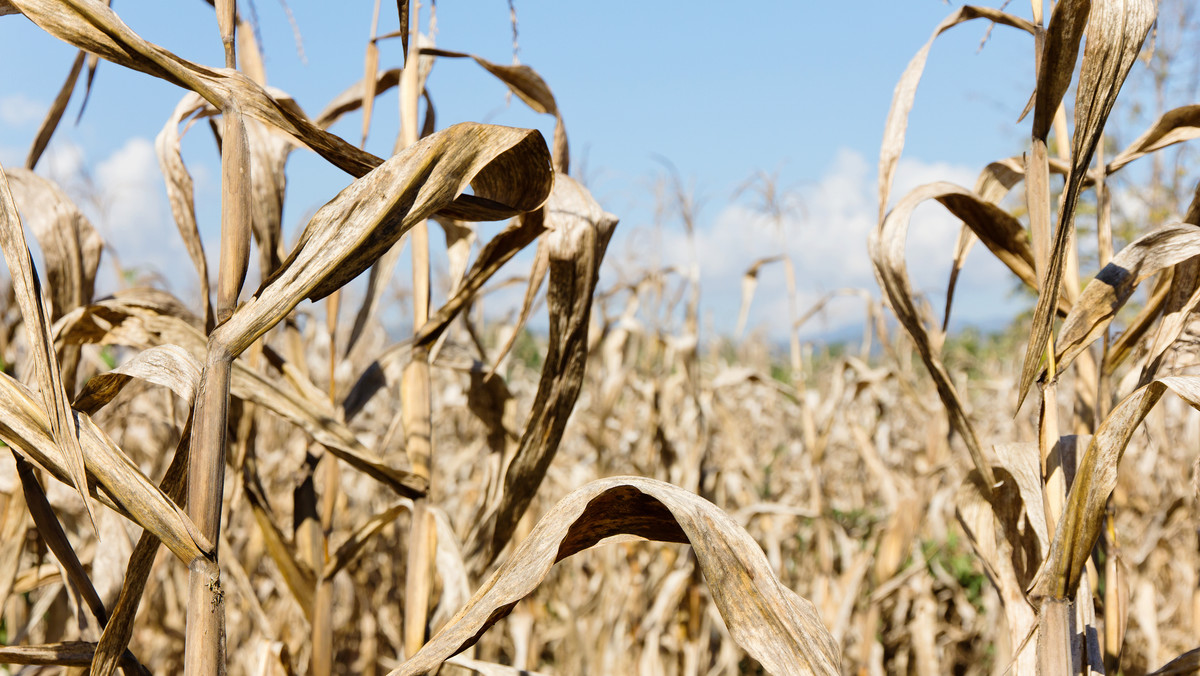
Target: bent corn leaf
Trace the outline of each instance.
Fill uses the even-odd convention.
[[[658,541],[690,543],[710,591],[735,641],[773,674],[840,674],[840,659],[836,645],[813,605],[779,583],[759,545],[728,514],[697,495],[663,482],[639,477],[618,477],[591,482],[568,495],[540,520],[528,537],[437,636],[388,676],[412,676],[433,671],[445,660],[474,644],[485,630],[508,613],[517,602],[531,593],[549,572],[554,563],[616,535],[627,534]]]
[[[357,276],[388,250],[408,229],[439,211],[472,220],[504,218],[535,209],[545,201],[553,184],[548,152],[538,131],[468,123],[461,123],[415,143],[351,185],[318,211],[301,235],[299,243],[278,271],[212,335],[212,339],[237,356],[304,299],[319,300]],[[473,200],[454,204],[468,186],[474,188]]]

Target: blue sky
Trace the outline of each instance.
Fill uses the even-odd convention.
[[[604,207],[622,218],[605,275],[609,282],[640,266],[688,261],[682,230],[673,220],[656,229],[653,186],[667,158],[701,201],[698,241],[707,325],[719,333],[732,332],[742,272],[756,259],[785,249],[796,263],[802,306],[841,286],[875,289],[864,242],[875,216],[875,168],[884,120],[898,75],[938,22],[956,8],[938,0],[818,2],[677,3],[659,2],[558,3],[517,1],[520,61],[539,70],[554,91],[571,137],[573,162]],[[73,101],[42,170],[83,191],[79,177],[90,173],[105,205],[95,223],[129,266],[156,267],[180,296],[192,289],[190,266],[170,218],[152,143],[183,91],[147,76],[102,63],[88,107],[77,127],[78,100]],[[1031,37],[999,26],[983,50],[978,49],[988,24],[977,21],[954,29],[936,42],[914,109],[898,189],[944,178],[969,185],[986,162],[1021,152],[1028,128],[1015,122],[1033,85]],[[312,116],[360,75],[373,2],[290,3],[304,44],[302,60],[280,2],[255,2],[270,84],[289,92]],[[20,16],[0,17],[0,163],[18,167],[75,54]],[[470,60],[438,61],[429,83],[440,127],[463,119],[540,128],[549,138],[553,120],[532,113]],[[194,61],[220,66],[222,50],[211,7],[198,0],[125,2],[114,8],[142,36]],[[439,1],[436,45],[506,63],[513,57],[508,4],[499,0]],[[292,154],[285,222],[289,235],[350,179],[307,151]],[[1008,275],[979,248],[976,265],[963,280],[962,318],[993,325],[1017,311]],[[956,227],[935,211],[923,211],[911,239],[917,281],[939,301]],[[199,214],[210,257],[216,250],[219,161],[208,131],[198,126],[184,140],[184,156],[196,179]],[[771,230],[736,190],[757,171],[769,172],[796,195],[796,210],[780,234]],[[786,315],[781,268],[763,271],[749,326],[778,337]],[[367,149],[389,155],[395,134],[395,94],[381,97]],[[850,299],[835,307],[809,330],[814,334],[856,321],[862,311]],[[401,45],[395,40],[382,46],[381,68],[400,65]],[[349,116],[333,130],[356,143],[362,118]],[[383,3],[380,33],[396,29],[395,3]],[[1028,4],[1014,3],[1011,11],[1029,13]]]

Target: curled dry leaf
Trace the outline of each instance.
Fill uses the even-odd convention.
[[[544,142],[537,131],[467,123],[462,123],[415,143],[351,185],[317,212],[302,234],[296,248],[273,276],[265,281],[254,297],[236,310],[230,320],[213,332],[212,341],[237,356],[304,299],[318,300],[356,277],[382,255],[412,226],[439,211],[472,220],[503,218],[538,208],[549,194],[554,180]],[[471,201],[456,200],[469,185],[475,191]]]
[[[1193,408],[1200,409],[1200,376],[1173,376],[1159,379],[1138,389],[1119,403],[1099,427],[1080,462],[1048,555],[1030,591],[1031,596],[1067,599],[1074,593],[1104,524],[1108,497],[1116,486],[1118,467],[1130,439],[1141,422],[1168,389],[1174,392]]]
[[[1184,142],[1200,136],[1200,103],[1176,108],[1165,113],[1145,132],[1112,160],[1107,166],[1106,173],[1113,174],[1130,162],[1174,144]]]
[[[887,209],[896,168],[903,150],[908,118],[914,103],[917,88],[931,48],[935,39],[950,28],[971,20],[982,18],[1026,31],[1032,35],[1036,32],[1034,25],[1024,19],[990,8],[967,5],[957,10],[938,25],[929,39],[908,64],[895,88],[884,131],[879,163],[879,220],[882,221]]]
[[[1060,206],[1053,244],[1046,266],[1034,315],[1018,388],[1018,408],[1038,372],[1038,365],[1049,339],[1071,240],[1074,233],[1074,214],[1083,182],[1117,95],[1156,16],[1157,10],[1155,0],[1095,0],[1091,5],[1087,37],[1076,96],[1074,133],[1072,142],[1071,169]]]
[[[1096,276],[1085,288],[1063,324],[1055,346],[1056,360],[1056,378],[1079,354],[1104,333],[1115,316],[1141,282],[1164,268],[1173,266],[1200,254],[1200,226],[1185,224],[1175,224],[1160,227],[1138,238],[1123,249]]]
[[[908,277],[904,251],[912,211],[922,202],[934,198],[971,228],[997,257],[1026,283],[1033,281],[1032,255],[1020,222],[995,205],[982,200],[972,192],[949,183],[934,183],[916,189],[901,199],[871,236],[869,247],[877,279],[899,320],[911,336],[926,366],[934,380],[940,397],[954,427],[964,439],[975,466],[989,487],[996,483],[958,393],[933,345],[914,302],[915,295]]]
[[[99,374],[90,379],[73,404],[74,408],[91,416],[102,407],[114,399],[129,381],[136,378],[168,388],[187,403],[189,409],[194,401],[203,364],[190,353],[181,347],[173,345],[152,347],[139,353],[131,360],[106,373]]]
[[[195,213],[193,180],[183,161],[180,145],[181,137],[178,127],[184,120],[209,107],[203,98],[193,92],[189,92],[181,100],[156,138],[155,147],[160,167],[164,177],[168,199],[175,222],[189,255],[197,272],[205,315],[204,319],[206,327],[210,322],[211,312],[207,261],[198,229]]]
[[[702,498],[670,484],[640,477],[618,477],[591,482],[568,495],[540,520],[529,536],[440,633],[389,676],[411,676],[435,670],[443,661],[472,645],[481,634],[535,589],[556,562],[615,535],[628,534],[659,541],[690,543],[715,601],[735,641],[772,674],[840,674],[840,660],[837,647],[812,604],[785,587],[776,579],[759,545],[723,511]]]
[[[553,115],[556,120],[553,142],[553,161],[555,170],[565,175],[569,170],[569,149],[564,122],[550,87],[536,71],[527,65],[503,65],[494,63],[473,54],[438,49],[424,48],[420,54],[456,58],[470,58],[502,82],[535,112]]]
[[[550,312],[549,343],[532,411],[517,451],[506,471],[503,490],[474,535],[469,556],[477,571],[489,566],[509,540],[517,523],[533,498],[555,453],[582,386],[588,348],[587,340],[592,296],[598,279],[600,263],[617,223],[616,217],[603,211],[586,189],[568,177],[560,175],[545,208],[546,225],[552,231],[544,237],[549,257],[550,279],[548,302]]]

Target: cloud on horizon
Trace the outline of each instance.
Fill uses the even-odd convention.
[[[703,310],[713,331],[726,336],[734,332],[741,299],[741,277],[756,260],[786,252],[795,269],[798,300],[796,314],[801,316],[827,293],[844,288],[864,289],[874,297],[880,296],[867,251],[867,241],[877,217],[876,168],[859,153],[842,148],[819,180],[796,190],[789,201],[791,208],[778,227],[752,206],[754,198],[747,194],[743,200],[727,205],[707,225],[696,228],[696,258],[700,268]],[[941,312],[959,222],[936,203],[920,205],[910,223],[907,253],[911,281]],[[1022,305],[1020,300],[1011,297],[1015,277],[982,246],[973,248],[958,284],[953,319],[970,323],[993,324],[1012,317]],[[773,338],[786,337],[789,313],[784,268],[777,263],[762,267],[746,331],[761,331]],[[907,159],[901,161],[893,194],[900,197],[918,186],[935,181],[948,181],[969,187],[975,183],[975,172],[965,167]],[[861,300],[851,297],[835,301],[802,328],[806,338],[860,324],[864,314]],[[689,266],[691,246],[682,229],[660,232],[662,265]]]

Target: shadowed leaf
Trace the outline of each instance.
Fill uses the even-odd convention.
[[[474,644],[481,634],[535,589],[556,562],[616,535],[627,534],[653,540],[690,543],[713,598],[735,640],[769,672],[779,674],[840,674],[838,649],[811,603],[794,594],[777,580],[757,543],[724,512],[700,497],[666,483],[638,477],[618,477],[593,482],[569,494],[541,519],[530,535],[439,634],[389,676],[411,676],[435,670],[444,660]]]

